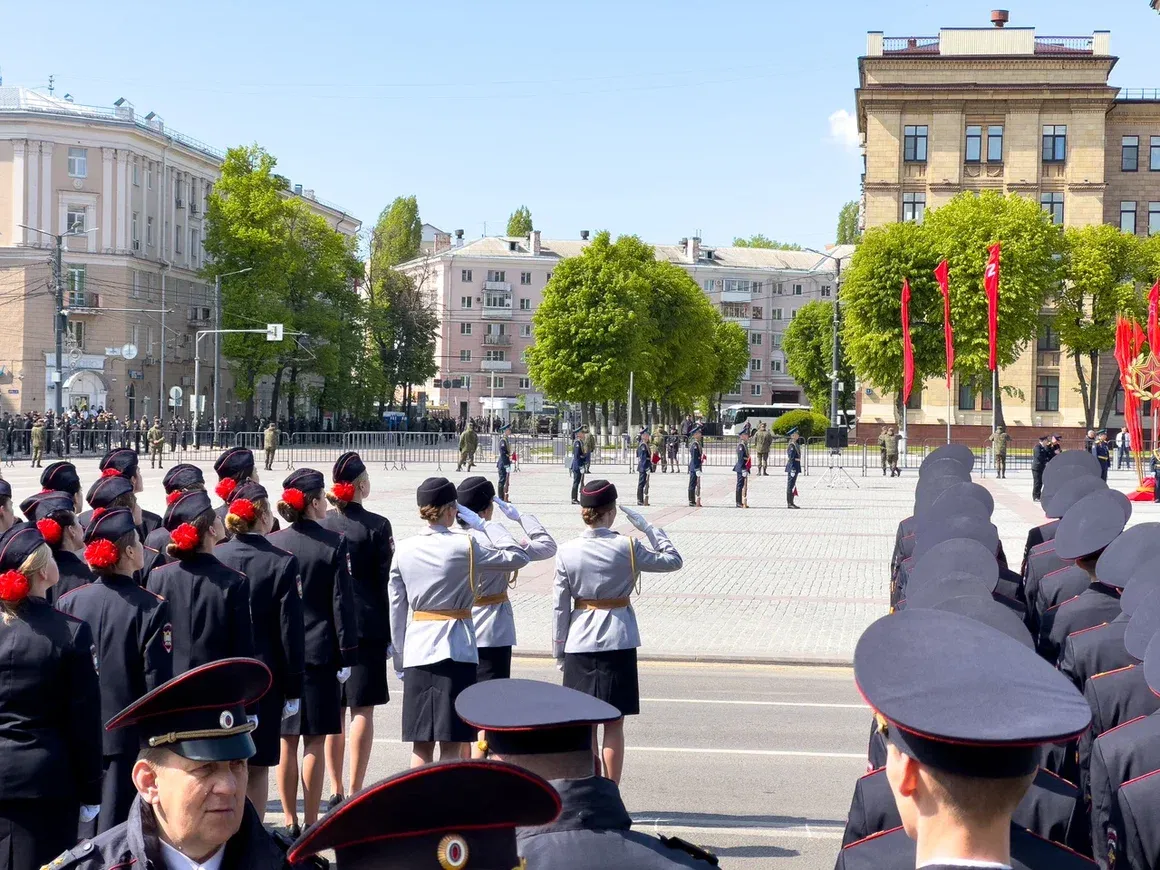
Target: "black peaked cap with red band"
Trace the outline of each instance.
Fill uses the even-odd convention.
[[[969,473],[973,468],[975,461],[975,455],[970,448],[962,444],[945,444],[932,451],[925,457],[920,465],[920,477],[924,476],[923,469],[944,459],[950,459],[958,463]]]

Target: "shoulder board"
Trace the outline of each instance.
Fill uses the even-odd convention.
[[[1121,789],[1129,784],[1144,780],[1157,774],[1160,773],[1160,770],[1154,770],[1135,777],[1127,781],[1120,786]]]
[[[1067,635],[1069,639],[1100,628],[1106,627],[1109,623],[1104,622],[1097,625],[1078,630]]]
[[[842,850],[846,850],[867,842],[893,833],[902,829],[902,825],[883,831],[878,831],[844,846]]]
[[[58,605],[66,599],[73,595],[80,590],[92,585],[91,583],[87,583],[69,590],[62,595],[58,597],[54,605],[54,607]]]
[[[1068,564],[1047,573],[1042,579],[1045,579],[1069,570],[1070,569],[1076,567],[1074,564]]]
[[[1072,596],[1072,597],[1056,604],[1049,608],[1047,612],[1050,612],[1059,608],[1066,604],[1077,600],[1079,596]]]
[[[1025,828],[1021,828],[1021,832],[1024,834],[1048,844],[1054,848],[1069,853],[1075,858],[1083,861],[1084,863],[1089,864],[1094,868],[1099,866],[1093,859],[1061,843],[1049,839],[1032,830]],[[1018,829],[1021,826],[1015,825]]]
[[[55,611],[71,623],[83,624],[88,625],[85,620],[68,613],[61,611]]]
[[[1044,767],[1040,767],[1037,771],[1036,776],[1044,775],[1045,774],[1054,778],[1074,788],[1078,787],[1074,783],[1058,774]]]
[[[1119,668],[1094,674],[1089,678],[1089,682],[1093,680],[1130,670],[1136,667],[1135,663]]]
[[[678,850],[690,855],[695,858],[706,862],[713,866],[719,866],[719,859],[710,852],[689,842],[677,837],[667,837],[662,834],[659,838],[664,846],[670,849]]]
[[[155,553],[159,553],[160,551],[158,549],[151,547],[146,544],[143,544],[144,549],[149,550]]]
[[[180,560],[168,562],[162,565],[158,565],[153,567],[150,572],[150,576],[155,575],[164,571],[169,571],[181,565]]]
[[[885,767],[878,767],[862,775],[859,779],[865,779],[869,777],[881,774],[885,769]]]
[[[1097,738],[1116,731],[1141,720],[1148,718],[1148,715],[1141,715],[1121,723],[1100,733]]]

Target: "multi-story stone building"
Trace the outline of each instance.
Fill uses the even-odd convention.
[[[0,372],[0,409],[16,412],[52,410],[61,389],[64,407],[106,408],[121,416],[159,415],[174,385],[184,390],[178,412],[188,412],[193,391],[194,333],[213,326],[214,286],[198,275],[203,266],[206,205],[225,153],[168,128],[154,112],[141,117],[126,100],[108,109],[86,106],[24,88],[0,86]],[[62,258],[68,326],[60,375],[56,368],[52,258],[56,235],[68,233]],[[297,185],[286,194],[300,196],[340,232],[355,234],[360,221]],[[212,413],[212,338],[202,339],[201,393],[206,414]],[[223,365],[220,412],[229,415],[241,410],[227,367]],[[122,350],[132,344],[128,359]]]
[[[946,28],[933,37],[868,35],[867,55],[859,59],[857,116],[864,152],[862,219],[867,228],[896,221],[922,221],[925,210],[939,206],[961,191],[995,190],[1037,199],[1058,224],[1071,227],[1106,222],[1143,236],[1160,231],[1160,91],[1122,90],[1108,83],[1117,59],[1111,53],[1109,32],[1099,31],[1083,36],[1040,36],[1034,28],[1006,27],[1006,12],[995,12],[988,28]],[[1003,407],[1007,424],[1050,428],[1083,425],[1083,406],[1074,365],[1060,345],[1051,310],[1044,310],[1039,338],[1001,377],[1001,385],[1016,388],[1023,398],[1004,396]],[[949,406],[953,424],[990,424],[990,387],[955,380],[948,395],[945,379],[933,377],[912,394],[908,422],[946,424]],[[860,395],[860,420],[893,422],[893,397],[865,384]],[[1096,374],[1101,404],[1115,372],[1115,362],[1105,357]]]
[[[535,341],[532,319],[554,267],[564,258],[579,255],[588,243],[587,230],[576,240],[542,240],[537,230],[527,238],[487,237],[465,243],[459,230],[451,247],[424,255],[400,266],[426,293],[440,320],[436,349],[439,374],[426,385],[427,400],[457,418],[496,415],[506,418],[522,396],[525,409],[535,412],[546,399],[530,380],[524,360],[527,348]],[[749,370],[724,402],[805,402],[800,388],[786,372],[781,340],[786,326],[800,306],[811,299],[832,299],[835,283],[831,262],[810,252],[707,246],[698,238],[686,238],[677,245],[655,245],[656,258],[673,262],[687,271],[725,317],[748,330],[751,354]]]

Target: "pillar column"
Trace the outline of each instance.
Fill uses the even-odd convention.
[[[117,252],[123,252],[128,249],[127,238],[127,229],[130,223],[129,187],[130,183],[129,172],[129,162],[132,156],[127,150],[121,149],[117,153],[117,169],[116,173],[117,183],[115,248]]]
[[[54,143],[45,140],[41,145],[41,206],[40,210],[41,216],[41,228],[50,233],[53,232],[52,207],[52,160],[54,148]]]
[[[14,246],[25,245],[26,231],[19,225],[25,222],[25,198],[26,150],[27,142],[23,140],[13,140],[12,201],[12,237]]]
[[[112,250],[113,229],[114,165],[115,149],[111,148],[102,148],[102,179],[100,239],[97,250],[107,253]]]
[[[27,154],[28,169],[27,192],[27,225],[39,228],[40,147],[39,143],[29,143]],[[35,233],[28,238],[30,244],[39,246],[47,243],[47,239]]]

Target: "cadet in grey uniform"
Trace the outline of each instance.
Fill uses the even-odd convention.
[[[388,588],[394,669],[403,682],[402,740],[413,743],[412,767],[432,761],[436,742],[441,743],[441,759],[460,758],[464,744],[474,739],[474,731],[455,715],[453,704],[460,691],[475,682],[479,659],[472,610],[477,587],[476,580],[487,570],[509,573],[526,566],[530,556],[513,540],[498,546],[486,545],[471,536],[450,529],[458,515],[474,530],[484,531],[486,523],[477,513],[457,504],[456,487],[445,478],[427,478],[416,491],[419,514],[429,525],[417,535],[399,543],[391,570]]]
[[[593,773],[592,736],[595,726],[621,720],[620,712],[611,705],[583,693],[541,681],[510,679],[471,686],[460,695],[455,706],[462,719],[483,730],[488,754],[546,778],[562,800],[562,812],[556,821],[534,827],[521,827],[517,832],[518,852],[528,868],[565,868],[569,870],[604,870],[608,868],[633,868],[637,870],[666,870],[679,867],[704,868],[717,865],[716,856],[676,837],[656,837],[631,829],[632,823],[616,783]]]
[[[655,528],[637,512],[621,507],[629,522],[649,538],[648,544],[610,530],[616,518],[617,489],[611,482],[597,479],[587,482],[581,492],[582,517],[588,529],[575,539],[560,546],[557,554],[554,587],[554,655],[564,674],[564,685],[588,693],[618,708],[622,715],[639,714],[639,694],[636,651],[641,638],[629,596],[640,591],[640,572],[671,572],[682,568],[683,560],[662,529]],[[623,719],[605,724],[602,754],[605,776],[619,784],[624,758]]]

